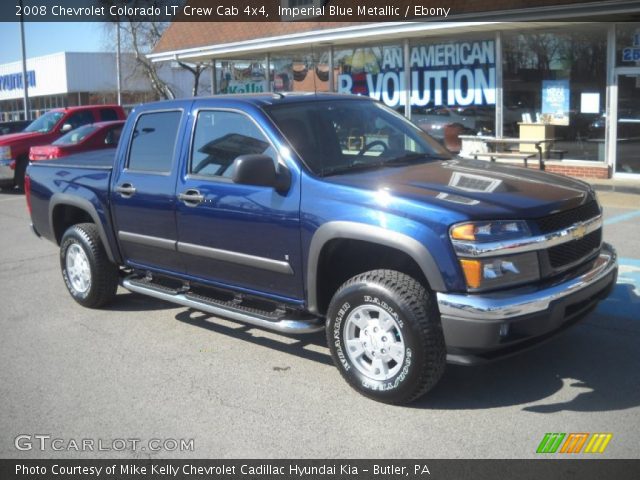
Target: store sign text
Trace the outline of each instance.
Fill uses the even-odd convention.
[[[0,75],[0,91],[8,91],[18,89],[23,89],[23,84],[22,73],[15,73],[11,74]],[[36,87],[36,76],[34,70],[26,71],[27,81],[28,87]]]
[[[622,61],[627,62],[640,62],[640,33],[636,33],[633,37],[633,47],[627,47],[622,50]]]
[[[409,101],[413,106],[442,105],[494,105],[496,77],[495,66],[495,46],[493,40],[418,46],[412,48],[410,52],[410,82]],[[368,72],[344,74],[338,76],[338,92],[345,93],[365,94],[382,101],[389,106],[405,105],[407,101],[407,89],[404,72],[403,52],[401,47],[383,48],[381,71],[377,74]]]

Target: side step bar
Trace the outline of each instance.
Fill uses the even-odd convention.
[[[325,326],[324,320],[318,317],[300,318],[301,319],[283,317],[270,319],[257,313],[244,312],[237,308],[230,308],[226,306],[218,305],[214,299],[198,297],[172,289],[150,284],[136,280],[137,277],[126,277],[121,283],[123,287],[130,291],[198,310],[222,317],[253,325],[258,327],[283,333],[300,334],[313,333],[324,330]]]

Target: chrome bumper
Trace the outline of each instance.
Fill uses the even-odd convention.
[[[457,294],[437,293],[437,299],[441,315],[448,318],[464,320],[487,320],[491,321],[502,320],[542,312],[550,308],[551,303],[577,293],[603,279],[617,268],[617,254],[611,245],[604,243],[600,254],[588,272],[557,284],[541,289],[534,289],[530,287],[500,292],[481,294]]]

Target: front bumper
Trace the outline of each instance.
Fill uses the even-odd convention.
[[[524,287],[506,291],[482,294],[457,294],[437,293],[449,362],[471,364],[506,356],[537,344],[547,339],[581,319],[594,308],[600,300],[606,298],[615,284],[617,276],[617,256],[614,248],[605,242],[598,257],[592,261],[586,270],[575,276],[544,287]]]
[[[0,186],[4,186],[13,185],[15,173],[14,169],[10,166],[13,160],[3,159],[0,162]]]

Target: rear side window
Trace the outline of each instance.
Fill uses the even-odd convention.
[[[181,114],[180,110],[142,114],[138,119],[133,134],[129,152],[128,168],[132,170],[155,172],[170,172]]]
[[[118,116],[115,110],[110,108],[102,108],[104,109],[100,109],[99,113],[101,121],[109,121],[118,120]]]

